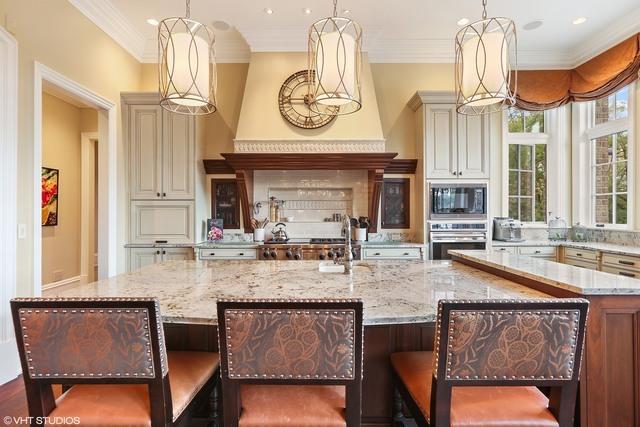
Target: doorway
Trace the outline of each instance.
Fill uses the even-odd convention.
[[[70,79],[36,61],[34,68],[34,186],[34,222],[33,269],[34,295],[38,296],[42,294],[42,195],[41,191],[43,159],[42,160],[43,134],[42,130],[43,91],[61,93],[90,108],[97,110],[97,139],[101,142],[96,145],[98,154],[97,181],[97,228],[98,279],[102,279],[116,274],[117,266],[116,260],[117,250],[116,213],[117,206],[116,185],[117,181],[116,170],[116,104],[102,97]],[[82,264],[86,266],[88,274],[90,260]]]

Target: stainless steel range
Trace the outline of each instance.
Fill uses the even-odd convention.
[[[313,238],[311,239],[290,239],[286,241],[279,240],[265,241],[264,244],[258,247],[258,260],[330,260],[343,255],[346,244],[345,238]],[[352,253],[355,260],[361,259],[361,247],[356,242],[352,242]]]

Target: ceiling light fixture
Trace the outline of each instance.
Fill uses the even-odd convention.
[[[217,73],[214,50],[215,37],[213,31],[206,26],[190,18],[190,0],[186,0],[186,17],[167,18],[161,21],[158,28],[159,68],[159,90],[161,98],[160,105],[167,110],[180,114],[195,115],[209,114],[216,111],[216,81]]]
[[[265,8],[264,11],[266,14],[271,15],[275,12],[270,8]]]
[[[310,8],[304,8],[303,11],[304,14],[309,15],[313,12],[312,11]]]
[[[459,26],[463,26],[466,25],[470,22],[468,18],[461,18],[461,19],[457,21],[457,25]]]
[[[311,87],[312,101],[309,106],[311,110],[320,114],[344,115],[356,112],[362,108],[361,92],[362,34],[362,28],[358,23],[348,18],[337,16],[337,0],[333,0],[333,16],[315,22],[309,29],[308,48],[308,59]],[[327,106],[334,107],[327,110]]]
[[[586,17],[578,17],[571,22],[575,25],[579,25],[584,23],[588,20],[587,19]]]
[[[486,114],[504,109],[514,105],[517,79],[517,46],[516,29],[513,20],[501,17],[487,18],[486,6],[487,0],[482,0],[483,10],[482,19],[471,24],[461,29],[456,36],[455,43],[455,53],[456,109],[460,114],[475,115]],[[512,74],[512,62],[514,70]]]
[[[346,8],[342,10],[342,14],[344,15],[348,15],[351,14],[351,10],[347,8]]]
[[[147,23],[154,26],[158,26],[159,24],[159,23],[156,19],[152,18],[150,18],[146,20]]]

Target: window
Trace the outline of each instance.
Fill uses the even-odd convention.
[[[578,204],[577,219],[586,224],[617,228],[626,228],[631,225],[632,209],[628,209],[633,203],[632,199],[633,192],[631,188],[633,181],[629,179],[633,163],[628,161],[632,153],[633,146],[632,97],[635,85],[630,85],[607,97],[587,103],[576,104],[575,111],[576,116],[574,121],[580,124],[578,129],[574,129],[576,140],[580,142],[580,151],[574,161],[574,167],[578,172],[578,181],[574,182],[574,186],[583,197],[574,198],[574,203]],[[581,163],[580,158],[584,159]]]
[[[545,133],[545,113],[524,111],[514,108],[510,108],[507,113],[508,169],[508,216],[527,223],[540,222],[546,222],[547,218],[547,143],[548,137]]]

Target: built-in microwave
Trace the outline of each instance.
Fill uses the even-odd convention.
[[[487,219],[487,185],[483,183],[474,184],[450,183],[431,183],[429,189],[429,217],[431,220],[450,219],[458,219],[462,220],[471,219]]]

